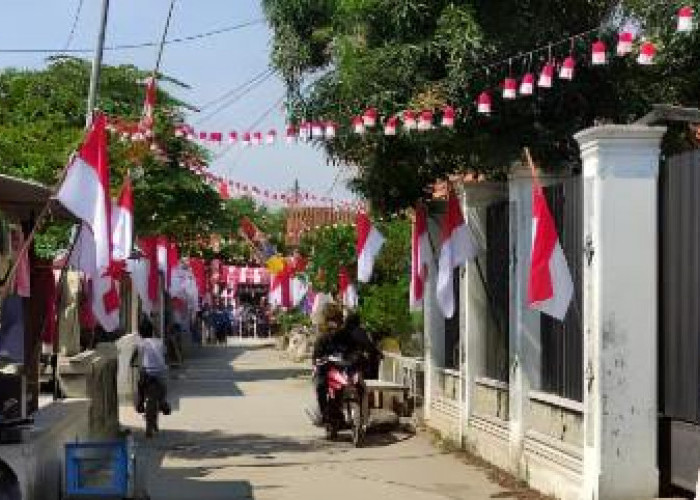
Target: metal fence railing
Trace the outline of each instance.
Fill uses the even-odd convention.
[[[404,357],[397,354],[385,352],[380,366],[379,375],[380,380],[400,384],[409,388],[409,396],[413,398],[417,407],[421,407],[423,403],[425,373],[423,360],[418,358]]]

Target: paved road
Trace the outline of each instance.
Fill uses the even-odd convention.
[[[153,500],[293,500],[388,500],[487,499],[504,492],[487,480],[484,473],[432,447],[424,436],[414,436],[397,433],[378,433],[368,436],[367,448],[354,449],[348,439],[331,443],[324,440],[322,431],[310,425],[303,411],[312,398],[307,369],[281,359],[280,354],[270,348],[211,347],[202,347],[186,360],[186,367],[178,372],[170,387],[170,397],[175,410],[171,416],[161,418],[161,433],[145,445],[149,492]],[[122,407],[122,422],[135,428],[141,443],[143,423],[131,408]]]

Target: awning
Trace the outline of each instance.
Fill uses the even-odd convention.
[[[64,208],[55,200],[51,200],[52,193],[51,189],[40,183],[0,174],[0,211],[10,217],[22,220],[29,219],[32,215],[37,216],[49,200],[51,204],[51,213],[62,218],[72,218],[69,212]]]

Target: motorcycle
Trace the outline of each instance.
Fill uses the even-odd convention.
[[[352,430],[352,441],[355,447],[361,447],[364,441],[367,427],[366,412],[363,402],[365,391],[364,382],[361,370],[339,356],[329,356],[319,360],[316,369],[325,366],[326,370],[327,401],[324,418],[327,439],[333,440],[337,438],[339,431],[348,429]]]

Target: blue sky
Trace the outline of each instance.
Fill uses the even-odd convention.
[[[235,31],[196,41],[166,46],[161,70],[191,85],[192,90],[172,89],[177,96],[195,105],[202,105],[241,84],[268,67],[271,34],[266,24],[262,23]],[[350,196],[344,185],[349,172],[328,165],[323,153],[307,145],[287,146],[280,140],[276,146],[244,150],[234,148],[212,166],[215,172],[231,179],[277,190],[289,188],[298,178],[302,188],[321,195],[344,199]],[[0,49],[15,48],[60,48],[65,46],[79,0],[3,0],[3,22],[0,31]],[[234,25],[263,17],[259,0],[177,0],[169,37],[185,36]],[[156,41],[160,36],[170,0],[111,0],[106,44],[123,44]],[[275,76],[218,115],[201,124],[200,130],[225,132],[246,129],[284,94],[282,82]],[[92,48],[95,42],[100,4],[100,0],[85,0],[71,48]],[[131,64],[150,69],[155,63],[155,47],[105,53],[105,64]],[[39,68],[46,64],[46,54],[0,54],[0,67]],[[263,132],[275,127],[283,135],[284,117],[281,109],[277,109],[257,127]],[[195,115],[190,121],[198,121]]]

